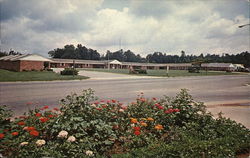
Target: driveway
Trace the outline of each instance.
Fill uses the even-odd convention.
[[[122,74],[114,73],[102,72],[92,71],[88,71],[80,70],[79,73],[79,75],[86,76],[90,77],[90,79],[95,80],[109,80],[126,79],[135,79],[156,78],[163,78],[161,77],[145,76],[132,75]]]

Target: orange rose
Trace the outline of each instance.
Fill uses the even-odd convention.
[[[163,128],[163,126],[159,124],[155,126],[155,129],[158,130],[162,130]]]
[[[150,117],[146,119],[149,121],[154,121],[154,119]]]
[[[140,126],[145,126],[146,128],[147,124],[148,123],[143,122],[139,123],[142,125]]]
[[[132,122],[130,123],[137,123],[138,122],[137,119],[133,118],[132,117],[130,121]]]

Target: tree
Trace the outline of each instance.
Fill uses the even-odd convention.
[[[72,59],[77,59],[94,60],[100,60],[100,55],[96,50],[85,48],[87,47],[80,45],[82,44],[78,44],[76,48],[75,47],[74,45],[65,45],[64,48],[61,49],[61,48],[54,49],[53,51],[49,51],[48,53],[50,57],[55,58]]]
[[[180,62],[185,63],[186,61],[186,55],[184,51],[182,49],[181,53]]]
[[[6,52],[0,52],[0,57],[7,56],[9,54]]]

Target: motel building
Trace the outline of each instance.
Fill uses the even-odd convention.
[[[100,68],[105,69],[103,68],[118,69],[141,69],[148,70],[146,69],[157,70],[161,70],[165,69],[174,70],[188,70],[189,67],[191,67],[191,63],[166,63],[162,64],[150,63],[123,62],[116,60],[89,60],[67,59],[46,58],[40,55],[36,54],[25,54],[23,55],[13,55],[5,56],[0,58],[0,69],[4,69],[18,72],[23,71],[31,71],[35,70],[37,71],[46,69],[51,68],[73,68],[71,67],[80,68]],[[229,71],[227,70],[234,71],[235,69],[235,65],[228,63],[205,63],[201,65],[203,69],[217,71]]]

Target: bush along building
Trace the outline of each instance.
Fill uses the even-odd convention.
[[[0,58],[0,69],[3,69],[15,71],[22,71],[41,70],[49,68],[73,68],[71,67],[80,68],[95,68],[126,69],[140,69],[145,70],[149,69],[156,70],[164,69],[175,70],[187,70],[193,65],[190,63],[163,63],[159,64],[155,63],[148,63],[126,62],[121,62],[117,60],[89,60],[67,59],[63,59],[51,58],[49,59],[36,54],[27,54],[25,55],[13,55],[5,56]],[[201,70],[224,71],[234,71],[244,68],[244,66],[240,64],[224,63],[201,63]]]

